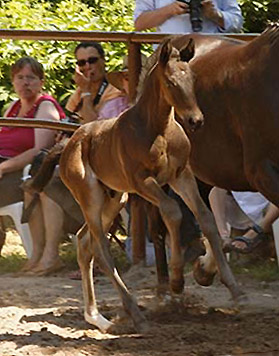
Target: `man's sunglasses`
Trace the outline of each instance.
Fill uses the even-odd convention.
[[[77,60],[77,65],[80,67],[82,67],[86,65],[86,63],[93,64],[97,62],[100,58],[101,57],[92,57],[94,56],[90,57],[86,60],[87,59],[83,59]]]

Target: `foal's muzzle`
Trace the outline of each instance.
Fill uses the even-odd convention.
[[[192,115],[188,118],[188,122],[189,128],[191,132],[195,132],[197,130],[201,127],[202,127],[204,123],[204,119],[202,114],[198,114],[200,115]]]

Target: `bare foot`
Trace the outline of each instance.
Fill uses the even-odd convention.
[[[40,260],[40,262],[37,266],[28,272],[28,275],[45,276],[49,275],[56,272],[60,270],[64,267],[64,263],[59,258],[47,264],[47,265],[42,263]]]

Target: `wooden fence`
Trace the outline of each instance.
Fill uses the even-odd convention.
[[[129,80],[129,87],[131,99],[135,98],[137,84],[141,66],[141,59],[140,52],[142,43],[148,43],[152,44],[159,43],[167,34],[156,33],[152,32],[148,33],[130,32],[110,32],[88,31],[48,31],[26,30],[20,30],[0,29],[0,39],[23,40],[39,40],[74,41],[87,41],[92,40],[102,42],[122,42],[126,43],[128,52]],[[249,41],[256,37],[259,34],[224,34],[229,37]]]

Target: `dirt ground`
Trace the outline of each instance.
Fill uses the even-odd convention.
[[[198,286],[193,279],[191,273],[185,275],[186,285],[183,299],[179,301],[165,302],[159,301],[155,296],[156,275],[154,268],[135,268],[124,274],[123,278],[132,292],[136,295],[138,302],[150,325],[148,334],[136,334],[130,320],[124,317],[118,296],[107,279],[102,276],[96,277],[96,292],[100,309],[105,316],[117,324],[113,334],[103,334],[83,320],[83,305],[81,287],[81,282],[70,280],[67,272],[62,272],[52,277],[17,277],[8,274],[0,276],[0,356],[35,355],[75,356],[82,355],[105,356],[109,355],[128,356],[162,355],[166,356],[219,355],[259,355],[272,356],[279,355],[279,282],[259,282],[243,276],[236,278],[249,297],[249,304],[239,309],[232,304],[228,290],[217,279],[212,286],[207,288]]]

